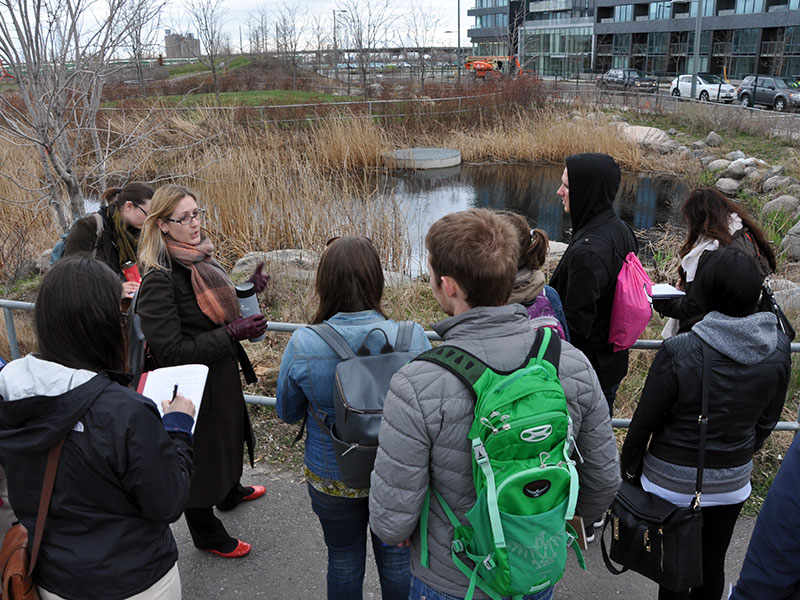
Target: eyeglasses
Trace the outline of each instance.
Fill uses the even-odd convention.
[[[185,215],[179,219],[167,218],[163,219],[166,221],[177,223],[183,226],[188,226],[193,219],[199,223],[203,222],[202,221],[206,210],[201,209],[197,209],[189,214]]]
[[[135,205],[136,207],[137,208],[143,212],[145,216],[149,216],[149,213],[140,206],[139,205]]]

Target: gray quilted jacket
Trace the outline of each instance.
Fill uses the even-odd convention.
[[[453,563],[450,550],[453,529],[437,501],[432,500],[429,522],[430,568],[420,566],[420,534],[418,523],[426,491],[431,484],[440,492],[462,522],[467,524],[464,514],[476,501],[472,478],[470,444],[467,436],[473,417],[474,401],[469,389],[454,375],[435,364],[421,361],[408,364],[394,376],[386,399],[370,493],[370,527],[386,543],[397,544],[411,538],[412,573],[439,592],[464,598],[469,582]],[[620,483],[617,449],[609,418],[607,404],[591,365],[582,353],[566,342],[562,342],[559,377],[565,392],[578,450],[584,462],[575,455],[581,488],[576,512],[590,522],[598,519],[610,504]],[[535,332],[522,305],[515,304],[501,307],[478,307],[434,325],[434,330],[442,336],[445,344],[457,346],[473,354],[497,370],[511,370],[521,366],[534,341]],[[475,598],[486,598],[477,589]]]

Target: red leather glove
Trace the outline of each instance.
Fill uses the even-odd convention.
[[[239,317],[226,325],[226,331],[232,339],[239,341],[260,336],[266,330],[267,324],[266,318],[261,313],[247,317]]]
[[[262,274],[265,264],[262,260],[257,266],[254,272],[247,281],[253,283],[255,292],[260,294],[266,288],[271,275],[263,273]]]

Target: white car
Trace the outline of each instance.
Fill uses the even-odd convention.
[[[702,101],[715,101],[728,103],[732,103],[736,96],[736,88],[720,79],[717,75],[709,74],[698,74],[696,97]],[[671,81],[670,88],[670,94],[674,97],[691,98],[692,75],[681,75]]]

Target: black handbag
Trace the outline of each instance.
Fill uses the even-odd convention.
[[[769,284],[765,282],[762,288],[762,293],[758,305],[757,310],[763,312],[770,312],[776,315],[778,322],[778,327],[782,332],[788,336],[790,341],[794,340],[796,333],[794,328],[779,305]]]
[[[627,482],[623,483],[607,513],[601,539],[601,549],[604,562],[609,571],[614,574],[620,574],[628,570],[637,572],[673,592],[681,592],[703,584],[702,544],[702,514],[700,510],[708,416],[708,374],[710,367],[709,350],[703,341],[703,360],[701,414],[698,419],[700,430],[695,498],[689,507],[679,507],[655,495],[643,490],[640,485]],[[607,528],[611,529],[610,554],[606,547],[605,533]],[[622,565],[620,570],[612,564],[612,560]]]

